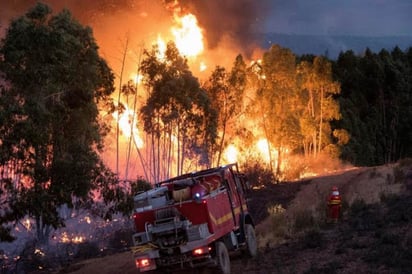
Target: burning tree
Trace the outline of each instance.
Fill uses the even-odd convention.
[[[275,175],[279,177],[284,154],[287,149],[295,148],[299,135],[299,130],[297,114],[299,107],[297,100],[298,96],[295,78],[295,56],[289,49],[285,49],[278,46],[273,46],[263,55],[262,62],[262,72],[264,76],[264,83],[257,93],[263,113],[262,118],[262,124],[267,139],[274,147],[277,154],[275,164]]]
[[[163,57],[159,57],[159,51],[156,46],[150,51],[145,51],[145,56],[141,66],[141,71],[144,76],[145,85],[149,94],[146,102],[141,109],[141,113],[145,131],[149,136],[150,151],[149,160],[152,180],[157,183],[160,179],[169,178],[171,174],[181,174],[195,168],[190,164],[210,165],[208,156],[216,138],[216,113],[210,106],[209,98],[205,91],[201,89],[197,78],[193,76],[188,67],[186,59],[181,56],[174,43],[169,42]]]
[[[98,48],[90,28],[80,25],[67,9],[54,16],[48,5],[38,4],[23,16],[12,21],[0,48],[0,69],[3,85],[0,96],[0,163],[2,190],[7,184],[7,197],[10,211],[1,212],[5,220],[13,219],[18,220],[28,215],[36,219],[37,239],[46,243],[51,229],[65,225],[56,210],[63,204],[72,205],[73,196],[85,200],[94,185],[94,181],[104,167],[97,153],[103,147],[102,138],[107,132],[107,128],[99,118],[99,105],[108,108],[112,107],[110,96],[114,90],[113,83],[114,77],[106,62],[98,55]]]
[[[330,138],[332,131],[329,122],[333,120],[339,120],[341,116],[338,103],[333,96],[340,93],[340,87],[339,83],[333,80],[331,63],[323,57],[315,57],[312,62],[306,61],[302,61],[298,66],[297,70],[302,92],[304,98],[305,109],[300,119],[300,125],[302,129],[303,140],[302,141],[305,155],[310,155],[317,156],[326,147],[331,144]]]
[[[241,114],[243,97],[246,86],[246,65],[243,59],[242,55],[238,55],[234,63],[232,70],[228,73],[224,67],[217,66],[210,77],[208,82],[206,85],[206,89],[211,98],[211,102],[218,114],[218,122],[219,130],[221,131],[219,144],[216,152],[217,154],[216,166],[220,165],[222,153],[225,145],[225,139],[229,125],[235,118]]]

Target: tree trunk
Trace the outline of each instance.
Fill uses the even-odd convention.
[[[116,124],[116,174],[119,175],[119,143],[120,127],[119,122],[120,118],[120,114],[118,109],[118,112]],[[122,84],[122,80],[125,63],[126,56],[127,52],[128,44],[128,39],[127,37],[123,55],[122,62],[121,70],[119,80],[119,89],[117,101],[118,106],[119,108],[121,95]]]
[[[217,161],[216,166],[220,166],[220,162],[223,148],[225,136],[226,128],[226,121],[223,125],[223,128],[222,137],[220,141],[218,153],[218,157]]]
[[[323,98],[324,92],[323,87],[321,87],[320,102],[320,114],[319,131],[319,137],[317,153],[318,155],[321,151],[322,141],[322,136],[323,118]]]
[[[43,217],[41,216],[36,216],[35,220],[37,239],[41,245],[42,244],[48,245],[49,241],[49,238],[51,230],[51,226],[43,223]]]

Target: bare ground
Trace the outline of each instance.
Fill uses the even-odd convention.
[[[412,245],[412,213],[403,210],[412,206],[410,190],[412,183],[412,166],[403,167],[400,177],[397,167],[388,165],[374,168],[357,168],[321,177],[316,177],[302,181],[270,185],[258,190],[253,190],[250,194],[249,206],[257,224],[256,231],[260,242],[259,255],[252,259],[245,259],[237,253],[232,258],[231,265],[232,273],[379,273],[412,273]],[[136,273],[132,253],[128,251],[104,257],[76,262],[58,273],[87,274],[98,273],[102,274],[117,273],[125,274]],[[343,213],[339,224],[328,224],[321,215],[326,205],[327,195],[331,187],[336,185],[340,188],[343,199]],[[281,237],[273,236],[277,223],[267,210],[275,205],[283,209],[286,223],[278,223],[286,228]],[[311,226],[298,232],[293,232],[293,222],[301,212],[314,216],[316,222]],[[385,206],[381,206],[383,197],[387,197]]]

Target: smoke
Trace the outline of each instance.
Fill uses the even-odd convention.
[[[59,12],[64,8],[68,8],[81,23],[92,26],[100,46],[104,49],[107,54],[112,54],[108,48],[115,44],[114,39],[118,43],[120,38],[124,38],[126,34],[134,37],[134,40],[147,41],[156,39],[157,33],[170,27],[173,16],[172,8],[180,7],[181,13],[193,13],[197,18],[200,26],[204,31],[206,46],[208,50],[215,50],[223,44],[232,44],[231,48],[238,48],[245,54],[250,54],[257,44],[257,34],[263,31],[263,24],[270,0],[255,1],[251,0],[221,0],[215,1],[193,0],[182,0],[178,2],[174,0],[159,0],[155,1],[139,0],[44,0],[43,2],[51,7],[55,13]],[[0,35],[3,35],[11,19],[23,15],[30,8],[36,4],[37,0],[0,0]]]
[[[250,53],[256,45],[258,41],[258,36],[263,30],[263,23],[269,9],[269,0],[258,1],[252,0],[225,0],[213,1],[191,0],[181,0],[180,3],[183,8],[195,14],[198,19],[201,26],[207,30],[206,35],[209,49],[214,49],[218,47],[222,41],[229,39],[240,48],[244,49],[246,53]]]
[[[137,1],[129,0],[90,0],[86,1],[80,0],[65,0],[61,1],[57,0],[43,0],[45,1],[40,1],[50,6],[56,12],[64,8],[69,9],[81,22],[88,22],[95,15],[102,12],[117,11],[132,8]],[[27,10],[35,5],[39,1],[35,0],[1,0],[0,20],[6,21],[12,17],[24,14]]]

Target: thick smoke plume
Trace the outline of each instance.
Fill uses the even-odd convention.
[[[269,1],[241,0],[206,1],[200,0],[181,0],[180,5],[197,16],[201,26],[206,30],[206,38],[210,49],[216,48],[224,39],[229,38],[236,44],[247,52],[250,52],[256,46],[257,40],[257,35],[264,30],[261,29],[269,6]]]
[[[214,0],[210,1],[200,0],[159,0],[155,1],[139,0],[90,0],[86,1],[80,0],[44,0],[56,13],[65,8],[69,9],[76,18],[84,24],[90,25],[99,37],[100,31],[113,32],[112,36],[119,35],[122,31],[132,33],[136,31],[142,36],[153,34],[157,27],[167,26],[167,20],[172,18],[171,6],[179,6],[182,13],[189,12],[194,14],[198,18],[199,24],[205,31],[206,46],[210,49],[214,49],[224,43],[230,41],[245,52],[250,52],[256,45],[256,35],[261,31],[266,11],[268,10],[269,0]],[[28,9],[36,4],[37,0],[0,0],[0,27],[3,33],[11,18],[23,15]],[[107,33],[102,36],[107,37]]]

